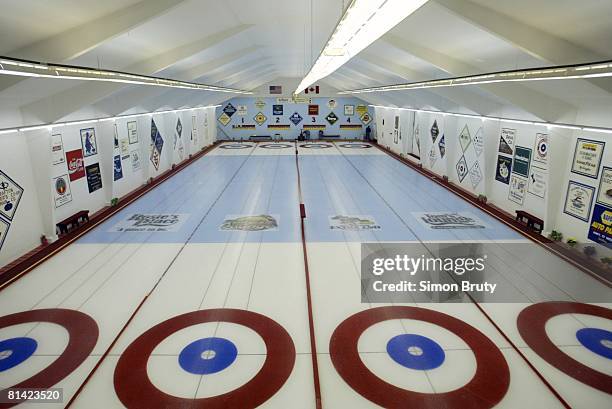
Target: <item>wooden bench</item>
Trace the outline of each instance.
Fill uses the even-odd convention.
[[[83,210],[57,223],[56,226],[59,231],[60,235],[69,233],[70,228],[75,226],[78,227],[81,223],[89,221],[89,210]]]
[[[544,227],[544,223],[543,220],[526,212],[522,210],[518,210],[516,213],[516,221],[525,226],[535,231],[540,235]]]

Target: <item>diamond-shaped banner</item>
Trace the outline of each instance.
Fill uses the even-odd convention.
[[[223,112],[229,116],[227,117],[230,117],[237,111],[235,107],[230,103],[229,103],[223,108]]]
[[[20,201],[24,191],[24,189],[12,179],[2,171],[0,171],[0,214],[9,220],[12,220]]]
[[[289,117],[289,119],[293,124],[297,126],[303,119],[303,118],[299,113],[295,112]]]
[[[372,119],[369,113],[367,112],[365,112],[360,118],[361,121],[364,125],[368,125],[372,120]]]
[[[255,115],[254,120],[258,125],[262,125],[265,121],[266,123],[267,117],[261,112],[259,112],[259,113]]]
[[[434,122],[430,130],[430,134],[432,139],[432,142],[435,142],[436,139],[439,134],[439,128],[437,122],[437,120],[434,120]]]
[[[484,138],[483,129],[481,126],[477,131],[473,138],[473,145],[475,150],[478,157],[480,157],[480,156],[484,149]]]
[[[462,130],[459,136],[459,141],[462,148],[462,151],[465,152],[471,143],[472,141],[468,126],[467,123]]]
[[[464,179],[468,173],[468,167],[464,156],[462,156],[456,165],[457,174],[460,184]]]
[[[228,124],[231,120],[230,116],[225,113],[223,113],[219,116],[218,120],[222,125],[227,126]]]
[[[326,117],[325,119],[327,120],[330,125],[332,125],[336,122],[338,121],[338,117],[336,116],[334,112],[330,112]]]

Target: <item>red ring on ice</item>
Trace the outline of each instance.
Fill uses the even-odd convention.
[[[116,367],[114,375],[114,386],[120,400],[127,408],[176,408],[180,407],[199,408],[252,408],[261,405],[278,391],[289,377],[295,362],[295,348],[291,337],[283,327],[271,319],[263,315],[249,311],[234,309],[210,309],[191,312],[171,318],[149,329],[129,345],[122,355]],[[176,332],[190,326],[202,323],[217,322],[229,322],[245,326],[257,332],[264,340],[267,350],[266,360],[258,373],[247,383],[232,391],[220,395],[204,398],[191,399],[173,396],[165,393],[154,386],[147,374],[147,362],[154,349],[166,338]]]
[[[99,332],[97,323],[88,315],[78,311],[66,309],[41,309],[37,310],[26,311],[0,317],[0,329],[15,325],[33,322],[47,322],[57,324],[65,328],[69,335],[68,345],[59,357],[43,370],[29,378],[6,389],[23,388],[37,388],[46,389],[52,387],[79,367],[93,349],[98,339]],[[10,403],[0,406],[6,408],[16,405]]]
[[[561,350],[552,342],[547,333],[545,327],[548,320],[559,315],[575,313],[596,316],[612,320],[612,310],[604,307],[588,304],[569,302],[546,302],[532,305],[522,310],[517,319],[517,326],[520,334],[525,341],[540,357],[553,366],[576,380],[612,395],[612,377],[583,364],[569,356]]]
[[[505,395],[509,387],[510,375],[506,360],[496,345],[478,330],[464,322],[448,315],[432,310],[417,307],[399,306],[389,306],[370,309],[355,314],[343,321],[335,330],[330,341],[330,354],[334,366],[342,378],[356,391],[370,401],[387,408],[425,407],[464,408],[489,408],[495,406]],[[388,383],[372,373],[360,358],[357,346],[359,338],[366,329],[375,324],[391,319],[413,319],[432,323],[440,326],[452,332],[468,344],[476,358],[476,374],[465,386],[449,392],[433,394],[406,390]]]

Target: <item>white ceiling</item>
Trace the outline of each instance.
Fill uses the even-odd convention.
[[[299,81],[307,71],[333,30],[349,0],[104,0],[0,0],[0,55],[44,61],[127,71],[245,89],[261,90],[264,83]],[[612,59],[612,0],[430,0],[427,4],[321,83],[326,86],[340,90],[510,69]],[[24,79],[0,76],[0,128],[78,118],[86,114],[110,115],[161,108],[176,108],[221,102],[229,95],[118,84],[105,84],[59,80]],[[364,95],[366,99],[389,105],[421,107],[569,122],[580,121],[582,111],[596,105],[612,105],[612,80],[586,81],[553,81],[510,86],[506,84]]]

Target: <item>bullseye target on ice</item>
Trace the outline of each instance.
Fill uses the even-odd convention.
[[[432,310],[422,308],[402,306],[390,306],[370,309],[357,313],[343,321],[333,333],[330,342],[330,354],[333,365],[342,378],[357,392],[370,401],[387,408],[423,407],[474,408],[488,408],[496,405],[505,395],[509,387],[510,375],[507,363],[497,346],[478,330],[464,322],[446,314]],[[405,389],[388,382],[374,373],[363,361],[358,348],[359,340],[369,328],[392,320],[413,320],[437,327],[440,331],[449,332],[464,342],[472,352],[475,359],[475,371],[473,377],[462,386],[446,392],[428,393]],[[391,359],[408,370],[427,371],[435,369],[451,372],[454,368],[447,361],[444,350],[436,339],[418,333],[418,327],[414,333],[398,334],[389,338],[386,345],[386,352]]]
[[[266,316],[249,311],[234,309],[210,309],[187,313],[169,319],[149,329],[128,346],[119,360],[114,373],[114,384],[117,395],[123,404],[129,408],[156,408],[177,407],[210,408],[251,408],[261,405],[276,393],[285,383],[292,371],[295,361],[295,349],[292,339],[283,327]],[[230,391],[218,395],[196,398],[177,396],[164,392],[160,386],[156,386],[147,370],[149,360],[157,347],[171,337],[187,328],[209,323],[235,324],[253,331],[265,343],[265,359],[260,369],[249,381]],[[241,351],[239,342],[230,335],[208,335],[196,337],[180,347],[178,351],[178,364],[182,371],[195,376],[214,376],[228,370],[239,364]]]
[[[339,147],[350,149],[365,149],[372,148],[372,145],[364,143],[347,143],[343,144],[338,144]]]
[[[229,149],[227,150],[236,149],[246,149],[251,148],[254,146],[250,144],[238,143],[234,143],[232,144],[224,144],[219,147],[222,149]]]
[[[0,330],[9,329],[14,326],[33,323],[46,323],[55,324],[64,328],[68,334],[68,342],[63,351],[52,363],[28,378],[8,388],[39,388],[44,389],[52,387],[74,371],[87,358],[97,342],[99,331],[96,322],[89,316],[78,311],[63,309],[41,309],[21,312],[0,317]],[[33,336],[25,335],[0,339],[0,374],[9,376],[11,370],[22,365],[28,365],[36,351],[43,347],[44,339],[37,339]],[[1,407],[9,407],[13,405],[9,404]]]
[[[594,388],[612,395],[612,376],[606,374],[596,370],[572,357],[563,351],[554,343],[546,329],[548,320],[567,314],[579,314],[603,318],[612,321],[612,310],[604,307],[587,304],[568,302],[545,302],[532,305],[521,311],[517,320],[518,331],[529,347],[548,363],[569,376]],[[612,332],[602,328],[594,328],[588,327],[575,331],[575,337],[582,346],[600,357],[612,359]]]
[[[290,144],[278,143],[270,143],[268,144],[264,144],[260,145],[261,148],[268,149],[280,149],[291,148],[294,146]]]
[[[314,149],[324,149],[331,148],[334,146],[333,145],[322,143],[307,143],[299,145],[301,148]]]

